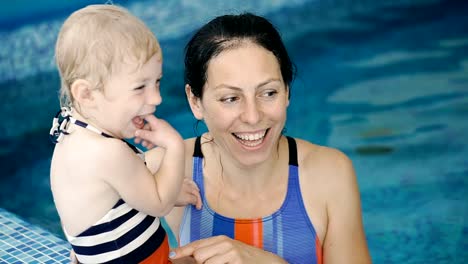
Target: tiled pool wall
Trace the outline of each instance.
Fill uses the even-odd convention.
[[[45,230],[39,227],[25,221],[10,212],[0,208],[0,263],[10,263],[14,264],[25,263],[70,263],[69,256],[70,247],[68,243]]]

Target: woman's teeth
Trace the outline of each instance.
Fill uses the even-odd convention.
[[[255,133],[251,133],[233,134],[236,138],[240,139],[240,142],[245,145],[251,147],[257,146],[257,145],[261,144],[266,133],[266,129],[265,131]]]
[[[263,132],[264,133],[248,134],[235,134],[237,137],[243,140],[248,140],[250,141],[257,140],[264,137],[265,133]]]

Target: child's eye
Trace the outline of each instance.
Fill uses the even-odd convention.
[[[144,86],[146,85],[143,85],[139,86],[133,89],[136,90],[140,90],[146,87]]]

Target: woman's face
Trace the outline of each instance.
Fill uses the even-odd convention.
[[[288,92],[283,80],[278,62],[275,56],[269,51],[260,46],[250,42],[246,42],[237,47],[225,50],[209,61],[207,72],[207,81],[205,85],[202,99],[191,96],[190,104],[196,117],[204,120],[216,144],[220,149],[221,153],[229,155],[242,166],[248,166],[257,164],[269,158],[272,154],[285,123],[286,117],[286,110],[289,103]]]

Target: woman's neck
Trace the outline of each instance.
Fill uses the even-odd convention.
[[[254,194],[258,194],[266,190],[270,189],[270,186],[275,185],[282,177],[287,176],[288,159],[287,142],[282,136],[278,142],[279,146],[274,148],[278,150],[273,152],[266,160],[258,164],[248,166],[244,166],[237,161],[232,159],[229,155],[223,153],[217,149],[215,144],[209,147],[208,153],[209,159],[205,159],[205,164],[208,175],[205,176],[208,180],[224,189],[232,190],[237,193],[245,195]]]
[[[225,158],[210,147],[204,148],[204,182],[206,199],[210,207],[216,212],[226,217],[247,219],[260,218],[271,214],[279,209],[283,203],[287,192],[288,172],[288,149],[287,141],[282,137],[279,142],[278,151],[274,151],[267,160],[255,166],[246,167],[236,165],[237,163]]]

